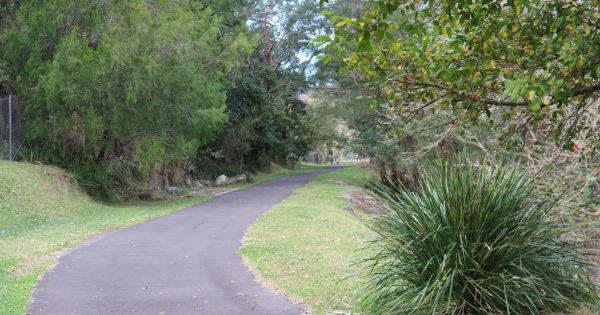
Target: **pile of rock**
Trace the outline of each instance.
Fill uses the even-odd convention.
[[[186,190],[177,187],[171,186],[167,187],[166,186],[165,191],[169,194],[175,196],[189,196],[190,193]]]
[[[208,180],[197,180],[195,181],[190,179],[186,179],[186,185],[189,187],[205,187],[218,186],[222,186],[234,183],[239,183],[239,182],[243,183],[247,181],[247,178],[245,174],[242,174],[231,177],[229,177],[223,174],[219,176],[212,182]]]
[[[205,180],[198,180],[194,181],[188,178],[185,182],[188,187],[208,187],[212,186],[212,185],[211,181]]]
[[[220,175],[215,181],[215,185],[217,186],[221,186],[239,182],[241,183],[245,183],[247,179],[246,175],[245,174],[242,174],[231,177],[227,177],[226,175]]]
[[[195,194],[185,189],[173,186],[168,186],[163,189],[158,188],[150,189],[139,194],[139,198],[143,200],[160,200],[167,199],[171,196],[175,196],[179,197],[184,196],[191,196]],[[245,174],[241,174],[232,177],[228,177],[225,175],[221,175],[215,179],[214,183],[208,180],[198,180],[186,179],[185,182],[186,186],[190,188],[197,188],[228,185],[234,183],[243,183],[247,181],[247,178]]]

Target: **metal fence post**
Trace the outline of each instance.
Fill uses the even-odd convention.
[[[9,160],[12,161],[12,116],[12,96],[13,95],[9,94],[8,102],[9,112]]]

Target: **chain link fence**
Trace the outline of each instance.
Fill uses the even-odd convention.
[[[14,160],[17,156],[24,143],[23,130],[23,110],[19,98],[13,95],[11,95],[4,97],[0,97],[0,159]]]

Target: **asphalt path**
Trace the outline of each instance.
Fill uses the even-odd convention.
[[[184,314],[304,314],[304,306],[296,304],[258,283],[237,254],[245,231],[256,218],[282,201],[296,188],[305,184],[315,175],[333,170],[329,169],[310,173],[288,176],[223,195],[175,213],[101,235],[61,256],[58,265],[41,279],[33,292],[28,314],[80,314],[84,315],[103,314],[154,314],[161,315]]]

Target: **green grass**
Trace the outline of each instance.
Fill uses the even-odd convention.
[[[134,224],[181,209],[207,199],[203,197],[157,202],[142,202],[121,206],[111,206],[96,202],[79,189],[67,173],[57,168],[46,166],[0,161],[0,314],[23,314],[28,302],[29,294],[40,276],[57,261],[48,255],[73,246],[79,242],[99,233],[120,227]]]
[[[371,177],[372,179],[372,174],[368,171],[366,167],[360,164],[356,164],[337,171],[323,174],[318,177],[317,180],[322,181],[327,181],[331,182],[340,181],[359,186],[365,184]]]
[[[350,263],[363,257],[364,252],[358,251],[373,236],[360,220],[343,209],[349,203],[340,197],[354,187],[335,184],[331,181],[355,181],[367,179],[366,169],[354,166],[338,171],[318,176],[312,183],[296,190],[292,196],[259,218],[248,230],[240,253],[256,272],[262,280],[283,291],[292,298],[307,304],[315,314],[324,314],[328,311],[341,310],[355,310],[354,297],[356,290],[364,281],[357,273],[362,269]]]

